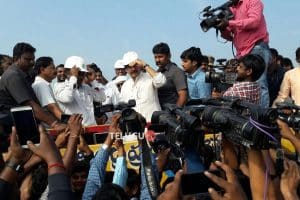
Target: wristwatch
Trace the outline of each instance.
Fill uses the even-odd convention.
[[[10,160],[6,162],[6,166],[9,167],[15,171],[20,174],[21,173],[23,172],[24,168],[23,169],[23,164],[14,162],[15,161]]]

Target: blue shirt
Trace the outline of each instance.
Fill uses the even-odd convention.
[[[205,72],[198,68],[192,75],[188,75],[187,77],[189,95],[190,99],[209,98],[211,95],[211,84],[205,82]]]
[[[113,178],[113,183],[118,185],[122,187],[125,190],[126,185],[128,176],[126,161],[126,157],[122,156],[117,158],[116,165]]]
[[[104,183],[105,173],[106,166],[109,158],[110,152],[107,148],[105,149],[101,147],[100,148],[96,154],[96,155],[90,162],[90,168],[84,192],[82,198],[84,200],[91,200],[96,193],[97,191],[102,185]]]

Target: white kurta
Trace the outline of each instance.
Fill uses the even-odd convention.
[[[93,101],[99,102],[103,102],[105,99],[105,95],[103,90],[96,91],[88,85],[84,84],[78,89],[73,86],[77,83],[77,78],[72,76],[70,79],[63,82],[59,82],[54,85],[53,89],[54,95],[60,107],[65,114],[82,114],[83,118],[82,124],[86,126],[91,125],[96,125],[94,113]]]
[[[157,75],[153,77],[152,77],[147,73],[141,72],[135,80],[131,78],[130,78],[126,81],[124,83],[121,90],[121,95],[122,101],[127,102],[129,101],[127,100],[134,99],[136,102],[136,106],[134,107],[135,111],[136,111],[141,114],[146,118],[147,122],[150,122],[151,120],[152,113],[155,111],[160,111],[161,109],[158,98],[157,89],[158,88],[164,85],[166,81],[166,77],[161,73],[157,73]]]

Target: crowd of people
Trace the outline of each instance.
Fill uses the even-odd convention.
[[[151,152],[151,168],[155,179],[162,184],[152,185],[146,177],[151,174],[145,166],[143,157],[147,157],[147,151],[141,148],[144,138],[135,138],[140,145],[139,150],[140,163],[138,171],[127,167],[127,153],[121,135],[123,131],[120,126],[121,112],[99,112],[99,107],[107,105],[117,106],[135,100],[134,109],[137,113],[138,122],[144,131],[154,112],[168,110],[171,104],[177,108],[183,108],[187,102],[194,99],[230,97],[236,97],[246,102],[257,104],[264,108],[276,107],[278,102],[289,101],[300,107],[300,71],[299,67],[294,67],[290,59],[279,54],[278,50],[268,47],[269,35],[263,13],[263,5],[261,0],[232,0],[231,10],[235,17],[229,20],[221,18],[215,27],[225,39],[232,41],[237,51],[236,57],[228,62],[236,76],[234,83],[220,90],[215,88],[217,84],[207,82],[207,73],[215,72],[213,56],[203,55],[199,47],[191,47],[181,52],[182,69],[171,60],[171,50],[167,43],[161,42],[154,45],[152,51],[157,69],[144,60],[134,51],[126,52],[114,65],[115,75],[112,80],[108,80],[94,61],[87,62],[81,56],[69,56],[63,64],[55,65],[55,59],[48,56],[35,58],[36,49],[30,44],[23,42],[17,43],[13,48],[12,56],[0,54],[0,150],[1,154],[0,165],[0,199],[7,199],[137,199],[226,199],[231,200],[254,199],[277,199],[294,200],[299,199],[300,170],[297,159],[290,159],[300,154],[300,142],[299,133],[282,120],[277,118],[277,124],[281,133],[281,137],[289,141],[295,147],[295,152],[285,152],[283,174],[278,174],[276,170],[276,151],[272,149],[245,149],[235,145],[223,137],[220,147],[222,149],[216,161],[212,154],[190,152],[190,148],[184,149],[185,159],[180,167],[170,172],[170,148]],[[27,134],[18,132],[10,109],[22,106],[30,106],[39,125],[40,141],[38,145],[27,140],[27,147],[21,146],[18,135]],[[201,172],[210,180],[220,187],[222,191],[216,191],[216,188],[208,188],[205,193],[182,195],[182,176],[192,172]],[[97,151],[93,152],[84,136],[84,127],[100,125],[109,124],[109,132]],[[108,172],[106,167],[114,145],[117,153],[114,172]],[[223,171],[226,176],[220,177],[210,172],[217,169]],[[295,52],[296,61],[300,64],[300,46]],[[153,187],[158,187],[159,194],[153,198]],[[58,135],[50,135],[46,130],[54,130]],[[169,177],[167,182],[162,183],[166,173]],[[62,155],[60,149],[66,149]]]

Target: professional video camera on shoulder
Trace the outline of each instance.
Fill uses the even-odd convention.
[[[200,26],[204,32],[206,32],[211,28],[213,27],[218,28],[216,27],[220,22],[220,20],[225,19],[229,20],[233,18],[234,16],[232,12],[231,12],[229,8],[232,4],[233,6],[233,1],[229,1],[216,8],[211,8],[211,6],[209,6],[203,9],[203,11],[202,11],[204,19],[201,21]]]

